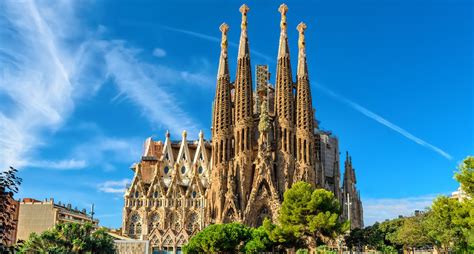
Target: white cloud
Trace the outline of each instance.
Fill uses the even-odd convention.
[[[121,179],[123,180],[113,181],[106,181],[102,183],[101,182],[98,186],[99,191],[107,193],[113,193],[115,194],[120,193],[124,193],[127,185],[130,184],[130,179]]]
[[[366,226],[371,225],[376,222],[382,222],[387,219],[391,219],[396,218],[400,215],[407,216],[414,214],[414,210],[424,210],[430,206],[432,202],[438,195],[427,195],[414,197],[398,198],[368,198],[362,200],[364,212],[364,221]]]
[[[381,116],[358,104],[348,99],[343,96],[332,91],[318,83],[317,87],[322,91],[341,102],[349,106],[367,117],[372,119],[381,124],[398,133],[408,139],[418,144],[435,152],[449,160],[451,160],[452,156],[440,148],[433,145],[422,139],[415,136],[399,126],[389,121]]]
[[[105,53],[105,58],[107,65],[108,74],[114,81],[118,87],[121,93],[142,109],[144,115],[153,123],[166,128],[178,135],[184,129],[197,133],[198,128],[196,122],[180,108],[179,101],[184,101],[184,99],[172,93],[159,85],[160,75],[163,75],[165,81],[169,75],[174,72],[172,69],[165,69],[162,67],[158,67],[139,61],[136,55],[137,51],[126,47],[121,43],[113,43]],[[185,78],[197,79],[195,77],[191,77],[185,75]]]
[[[155,48],[153,51],[153,55],[159,58],[164,57],[168,54],[167,53],[164,49],[160,48]]]
[[[179,101],[185,101],[179,95],[169,92],[164,85],[179,82],[207,86],[214,82],[205,72],[199,71],[184,70],[162,65],[155,66],[142,61],[138,55],[140,49],[127,46],[124,41],[99,39],[107,28],[101,27],[92,29],[83,24],[76,15],[80,2],[70,1],[50,2],[22,1],[1,1],[0,6],[0,34],[9,36],[3,36],[0,48],[0,140],[0,168],[6,168],[10,165],[19,168],[28,166],[36,167],[49,165],[54,168],[78,168],[88,163],[84,158],[85,164],[80,163],[81,158],[77,158],[47,162],[34,158],[38,147],[45,146],[47,137],[53,135],[56,130],[63,127],[74,111],[77,101],[95,94],[109,77],[113,79],[123,97],[128,99],[143,111],[144,116],[153,124],[169,129],[178,134],[183,128],[197,133],[198,126],[192,117],[182,111]]]
[[[81,169],[86,167],[88,163],[84,160],[69,159],[69,160],[50,161],[46,160],[34,161],[28,161],[24,162],[26,166],[34,168],[54,169],[65,170]]]
[[[2,37],[2,45],[0,49],[0,94],[12,102],[8,108],[10,112],[0,112],[0,168],[5,168],[9,166],[22,167],[28,158],[25,159],[31,149],[44,143],[39,136],[46,130],[55,130],[61,126],[74,107],[71,96],[73,89],[70,79],[70,73],[73,66],[69,64],[70,56],[59,48],[57,34],[61,35],[62,30],[57,30],[53,33],[48,21],[54,20],[50,7],[37,8],[36,2],[28,1],[18,3],[14,1],[6,1],[1,4],[2,15],[0,15],[0,33],[10,35]],[[59,4],[52,5],[65,11],[61,15],[67,16],[68,9]]]

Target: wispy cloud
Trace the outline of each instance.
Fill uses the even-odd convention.
[[[379,123],[400,134],[406,138],[416,143],[437,153],[447,159],[451,161],[452,156],[440,148],[431,144],[424,140],[410,133],[404,129],[397,125],[389,121],[383,117],[360,105],[333,91],[325,87],[320,84],[319,83],[316,87],[328,95],[341,102],[347,105],[369,118]]]
[[[165,83],[179,82],[188,83],[205,87],[214,82],[207,73],[161,65],[152,65],[142,60],[139,55],[141,49],[128,45],[125,41],[101,38],[105,27],[91,28],[77,18],[76,11],[80,2],[70,1],[50,2],[24,1],[20,2],[7,0],[0,3],[0,34],[9,36],[3,36],[0,48],[0,143],[0,168],[5,168],[11,165],[20,168],[28,166],[35,167],[47,166],[58,169],[62,166],[66,169],[79,168],[89,162],[82,163],[76,158],[48,161],[34,159],[37,148],[46,145],[45,139],[52,136],[58,129],[63,127],[74,111],[77,101],[95,94],[109,78],[113,79],[121,97],[128,99],[142,111],[144,115],[152,124],[172,130],[178,135],[185,127],[197,133],[198,127],[197,121],[182,111],[179,101],[179,96],[166,89]],[[155,55],[164,56],[166,51],[155,50]]]
[[[221,38],[201,33],[184,29],[166,26],[161,26],[165,29],[176,32],[188,35],[197,38],[209,41],[214,42],[220,43],[221,39]],[[274,62],[274,58],[271,57],[257,50],[251,50],[251,54],[253,54],[256,56],[261,58],[266,61],[271,63]],[[228,42],[228,46],[229,45],[233,47],[238,48],[238,43],[232,42]]]
[[[27,1],[20,3],[13,1],[3,1],[0,8],[3,12],[0,16],[0,34],[9,34],[9,36],[2,36],[2,45],[0,49],[0,93],[11,102],[8,114],[6,110],[0,113],[0,168],[5,168],[10,165],[17,167],[22,167],[25,161],[25,157],[31,149],[44,143],[40,137],[46,130],[54,130],[61,126],[73,109],[72,93],[73,87],[70,81],[70,73],[73,67],[70,63],[70,55],[66,52],[62,51],[58,45],[57,33],[53,33],[48,22],[53,19],[51,10],[46,7],[40,10],[34,1]],[[68,10],[59,4],[53,4],[53,6],[63,9],[62,15],[67,16]]]
[[[130,179],[121,179],[123,180],[112,181],[114,180],[104,182],[99,184],[98,186],[98,190],[102,192],[108,193],[112,193],[116,194],[120,193],[124,193],[127,184],[130,184]]]
[[[54,161],[48,160],[32,161],[28,161],[24,162],[25,166],[27,166],[33,168],[51,169],[64,170],[68,170],[81,169],[86,167],[88,163],[84,160],[70,159],[68,160],[62,160]]]
[[[159,58],[164,57],[167,55],[166,51],[164,49],[160,48],[155,48],[153,51],[153,55]]]
[[[121,93],[142,109],[145,116],[154,123],[162,127],[168,128],[177,135],[185,128],[196,133],[199,129],[195,121],[180,108],[178,101],[178,97],[158,84],[161,74],[168,75],[163,70],[147,63],[142,62],[137,58],[136,51],[127,47],[121,43],[112,43],[104,53],[105,60],[107,64],[108,75],[113,78]]]
[[[409,216],[414,214],[415,210],[424,210],[431,206],[432,202],[438,195],[434,194],[432,195],[427,195],[414,197],[398,198],[383,198],[377,199],[373,198],[363,199],[364,221],[366,226],[371,225],[376,222],[381,222],[387,219],[391,219],[396,218],[400,215],[405,216]]]

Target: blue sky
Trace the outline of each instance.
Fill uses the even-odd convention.
[[[139,159],[144,139],[149,136],[162,140],[168,128],[176,140],[184,128],[195,138],[201,128],[208,138],[219,51],[219,25],[223,22],[229,23],[230,67],[234,76],[240,25],[239,1],[164,2],[160,1],[1,1],[0,6],[0,166],[4,168],[11,165],[21,169],[20,175],[24,180],[18,197],[49,198],[86,208],[95,203],[97,216],[105,226],[120,227],[123,187],[133,176],[129,166]],[[352,154],[365,211],[366,224],[425,208],[436,195],[447,194],[458,188],[452,176],[457,164],[474,151],[473,34],[473,8],[471,1],[367,1],[289,1],[288,23],[292,64],[296,68],[297,46],[296,25],[301,21],[307,22],[306,40],[313,101],[321,127],[334,132],[339,137],[342,156],[347,149]],[[274,79],[279,30],[279,2],[263,1],[249,1],[249,36],[252,64],[269,64]]]

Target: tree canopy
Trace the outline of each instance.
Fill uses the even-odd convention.
[[[466,192],[466,194],[470,196],[470,197],[474,197],[474,156],[469,156],[459,165],[458,170],[459,171],[455,173],[455,179],[460,183],[461,187],[462,190]]]
[[[40,234],[32,233],[28,239],[24,243],[19,246],[19,253],[26,253],[53,254],[57,253],[66,254],[81,254],[85,253],[94,254],[111,254],[115,252],[113,238],[103,229],[94,230],[94,227],[89,223],[83,224],[73,223],[57,224],[53,229],[44,232]]]
[[[228,252],[232,253],[244,250],[244,243],[250,240],[252,236],[251,229],[239,223],[229,223],[227,224],[215,224],[207,227],[193,236],[187,244],[183,247],[184,253],[205,253]]]
[[[283,202],[279,214],[278,220],[279,224],[276,226],[275,230],[288,236],[292,236],[297,239],[301,239],[308,247],[315,248],[318,244],[325,243],[333,239],[339,234],[347,230],[349,225],[348,223],[339,221],[339,217],[341,213],[341,209],[338,201],[332,192],[322,189],[314,189],[309,183],[303,182],[298,182],[285,192]]]

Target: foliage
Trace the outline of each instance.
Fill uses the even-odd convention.
[[[432,243],[431,239],[428,237],[427,230],[425,226],[425,220],[426,214],[421,214],[421,215],[405,218],[403,220],[403,224],[397,229],[395,242],[407,249],[429,245]]]
[[[227,224],[215,224],[207,227],[192,237],[188,243],[183,248],[184,253],[204,253],[227,252],[232,252],[232,253],[240,251],[244,249],[244,243],[249,241],[252,237],[251,229],[239,223],[231,223]]]
[[[309,253],[308,249],[298,249],[296,252],[296,254],[308,254]]]
[[[18,253],[57,253],[76,254],[88,253],[92,254],[97,253],[103,254],[114,253],[114,245],[113,238],[103,229],[99,229],[94,231],[94,227],[89,223],[83,224],[73,223],[57,224],[53,229],[44,232],[40,234],[32,233],[29,238],[20,246]]]
[[[386,239],[387,232],[398,230],[399,221],[398,219],[397,223],[390,223],[387,221],[382,224],[376,223],[363,229],[355,229],[351,230],[350,234],[345,236],[345,241],[346,245],[351,249],[355,249],[362,250],[363,247],[366,246],[370,249],[380,251],[384,253],[390,253],[396,250],[394,247],[390,246],[392,243]]]
[[[277,231],[290,235],[297,239],[302,239],[308,247],[315,247],[320,243],[325,243],[334,238],[339,234],[347,230],[349,225],[340,221],[339,218],[341,211],[339,203],[332,192],[321,189],[314,189],[309,183],[301,182],[297,182],[289,189],[284,194],[284,200],[278,216],[279,223]]]
[[[473,228],[468,225],[472,223],[472,207],[469,209],[469,205],[461,203],[456,199],[449,198],[444,196],[440,196],[434,201],[430,211],[430,213],[426,220],[426,226],[428,230],[428,236],[432,238],[436,246],[445,249],[451,248],[452,247],[456,249],[466,250],[469,246],[468,239]]]
[[[267,227],[263,225],[255,229],[251,229],[251,240],[246,243],[244,249],[246,254],[247,253],[258,253],[267,251],[271,251],[275,246],[277,244],[270,239],[269,232],[268,230],[267,230],[269,222],[271,224],[270,220],[266,218],[264,222],[265,223],[267,223]]]
[[[402,248],[403,246],[399,245],[397,241],[398,237],[397,235],[398,229],[402,227],[404,220],[404,218],[398,218],[396,219],[390,220],[382,222],[379,227],[384,239],[384,245],[388,246],[392,246],[397,250]]]
[[[464,161],[459,165],[458,170],[459,171],[455,173],[455,179],[460,183],[461,187],[462,190],[466,192],[466,194],[472,197],[474,197],[474,156],[469,156],[464,159]]]
[[[0,235],[0,252],[8,250],[4,247],[7,243],[7,236],[10,235],[14,227],[12,223],[14,214],[13,206],[12,206],[11,202],[13,202],[13,195],[18,192],[22,179],[16,175],[18,171],[12,167],[8,167],[10,168],[4,171],[0,171]]]

